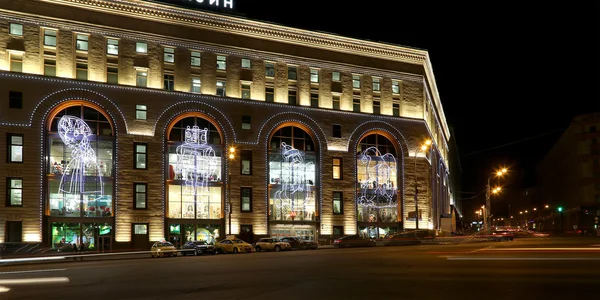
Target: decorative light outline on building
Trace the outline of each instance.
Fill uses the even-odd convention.
[[[305,162],[305,158],[303,152],[288,145],[282,141],[281,146],[282,169],[281,174],[281,187],[275,194],[274,206],[278,209],[289,211],[290,214],[294,214],[298,212],[306,212],[307,206],[308,192],[310,192],[310,185],[307,180],[306,171],[308,169],[312,166],[314,169],[314,163],[310,162]],[[302,205],[297,205],[295,195],[298,193],[303,193],[303,200]]]
[[[201,129],[197,126],[188,126],[185,130],[185,136],[184,143],[176,147],[177,162],[175,170],[176,174],[180,175],[184,181],[185,185],[182,194],[197,196],[209,194],[208,185],[209,181],[217,177],[217,158],[214,150],[211,146],[207,144],[208,132],[208,128]]]
[[[398,206],[398,201],[394,202],[394,198],[397,194],[397,187],[390,178],[397,177],[397,169],[396,158],[390,153],[383,154],[375,147],[370,147],[361,153],[361,166],[357,166],[357,173],[359,167],[363,167],[366,171],[367,177],[360,181],[359,180],[361,193],[357,198],[357,205],[360,207],[387,208],[394,208]],[[382,198],[388,202],[383,205],[379,204]],[[372,194],[367,193],[368,190],[373,190]],[[375,162],[373,158],[378,158]]]

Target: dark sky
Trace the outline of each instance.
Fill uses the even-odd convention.
[[[454,130],[463,171],[463,192],[478,191],[484,188],[487,175],[499,164],[509,165],[514,174],[513,189],[534,185],[534,164],[546,153],[575,115],[599,110],[597,89],[598,81],[598,6],[587,1],[550,2],[546,1],[524,5],[524,1],[486,1],[482,2],[374,0],[368,1],[308,1],[234,0],[237,10],[249,18],[268,21],[299,28],[329,32],[351,37],[392,43],[424,49],[429,51],[448,123]]]

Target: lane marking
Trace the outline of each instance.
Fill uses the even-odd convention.
[[[0,259],[0,264],[3,263],[20,262],[37,261],[56,260],[62,260],[66,258],[65,256],[52,256],[50,257],[42,257],[24,258],[4,259]]]
[[[41,270],[32,270],[14,271],[4,272],[0,272],[0,275],[13,274],[22,274],[27,273],[46,272],[53,272],[62,271],[66,271],[66,269],[45,269]]]
[[[569,258],[559,258],[557,257],[553,258],[533,257],[529,258],[523,257],[513,257],[515,258],[509,257],[447,257],[447,260],[463,261],[593,261],[600,260],[600,258],[575,258],[577,257]]]
[[[0,279],[0,285],[8,285],[29,284],[34,284],[55,283],[68,283],[69,279],[66,277],[52,277],[48,278],[41,278],[19,279]]]
[[[591,248],[587,247],[589,248],[493,248],[487,250],[489,251],[600,251],[600,248]]]
[[[2,286],[0,286],[0,293],[7,292],[11,289],[10,288]]]

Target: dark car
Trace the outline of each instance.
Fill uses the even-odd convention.
[[[215,247],[216,246],[208,244],[206,241],[188,241],[180,248],[184,251],[181,251],[183,255],[193,254],[196,255],[201,255],[205,253],[213,254],[213,256],[216,252]]]
[[[374,240],[370,239],[366,239],[361,237],[357,235],[349,235],[351,236],[346,236],[335,240],[333,244],[333,246],[337,248],[348,247],[372,247],[376,246],[376,242]]]
[[[304,240],[299,237],[284,237],[279,239],[284,242],[288,242],[293,250],[301,250],[316,249],[319,245],[315,242]]]
[[[392,233],[386,236],[383,242],[384,246],[390,246],[411,245],[419,244],[422,242],[421,241],[418,236],[415,232],[395,232],[397,233]]]
[[[513,232],[509,231],[495,231],[493,232],[492,233],[492,240],[497,241],[508,241],[508,240],[512,241],[515,236],[515,235]]]

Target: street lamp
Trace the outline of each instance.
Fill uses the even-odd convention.
[[[491,174],[488,178],[486,188],[486,204],[487,216],[485,219],[485,223],[486,233],[489,234],[491,233],[491,222],[490,222],[492,214],[491,213],[491,207],[490,198],[492,193],[490,185],[490,181],[492,177],[496,176],[498,177],[502,176],[507,173],[507,168],[503,168]],[[495,193],[499,192],[499,188],[496,188],[494,193]]]
[[[414,196],[415,204],[415,222],[416,220],[415,235],[416,235],[419,228],[419,219],[418,198],[418,188],[417,167],[417,156],[420,150],[421,151],[425,151],[432,144],[432,140],[426,140],[424,144],[417,148],[414,155],[414,182],[415,192]]]
[[[233,146],[229,148],[229,152],[228,157],[230,162],[228,165],[228,174],[227,185],[228,205],[228,231],[230,236],[231,234],[231,226],[232,212],[231,191],[231,163],[235,158],[235,149]]]

